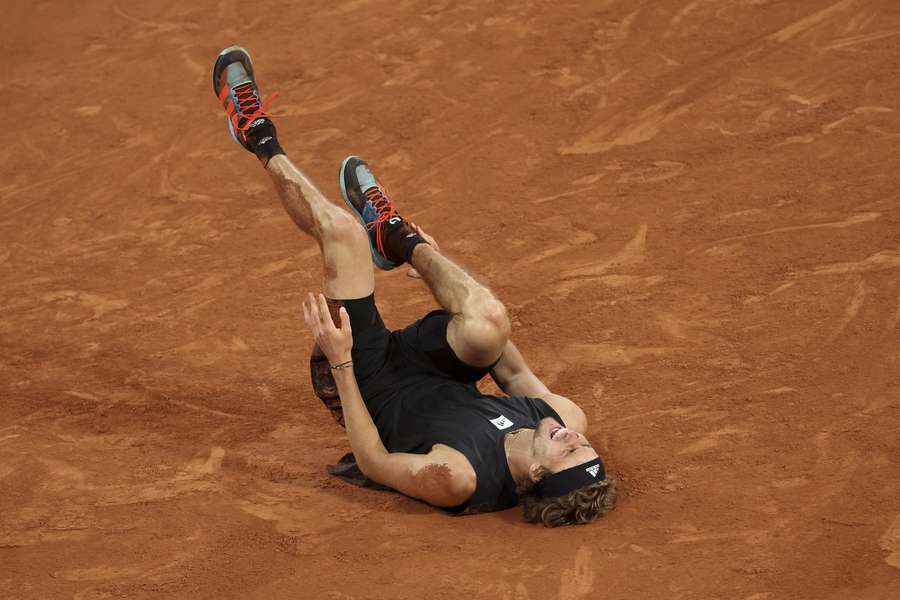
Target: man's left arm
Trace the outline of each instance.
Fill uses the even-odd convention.
[[[570,399],[552,392],[532,371],[516,346],[509,340],[500,359],[491,370],[491,376],[500,388],[507,394],[511,396],[522,396],[542,399],[555,410],[564,421],[566,426],[581,433],[585,433],[587,426],[587,420],[584,411]]]

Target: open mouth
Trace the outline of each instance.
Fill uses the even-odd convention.
[[[556,426],[551,429],[549,433],[549,437],[551,441],[554,440],[555,436],[561,431],[565,428],[560,426]]]

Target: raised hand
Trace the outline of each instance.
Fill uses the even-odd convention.
[[[349,315],[344,307],[340,307],[339,313],[341,324],[340,328],[336,327],[329,312],[326,299],[323,294],[319,294],[317,299],[313,294],[309,292],[307,301],[303,302],[304,319],[319,347],[328,359],[332,366],[346,362],[351,360],[352,340],[352,334]]]

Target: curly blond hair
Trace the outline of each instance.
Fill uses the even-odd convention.
[[[525,521],[532,523],[542,522],[545,527],[556,527],[569,524],[587,524],[608,513],[615,508],[617,482],[613,479],[606,479],[572,491],[560,497],[543,498],[534,492],[535,484],[529,480],[519,484],[517,491],[523,505],[523,514]]]

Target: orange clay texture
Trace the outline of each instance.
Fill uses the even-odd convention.
[[[4,139],[0,153],[0,598],[19,600],[52,598],[526,600],[587,599],[884,600],[900,598],[900,162],[900,13],[895,0],[434,1],[194,2],[97,0],[78,7],[66,2],[6,2],[0,22]],[[403,213],[434,235],[442,249],[492,288],[508,307],[515,342],[549,388],[577,400],[589,418],[588,434],[619,483],[618,509],[592,525],[549,530],[522,522],[520,510],[455,518],[401,495],[352,487],[324,471],[349,449],[344,432],[314,395],[307,367],[311,342],[300,307],[306,292],[322,290],[318,244],[296,230],[256,158],[231,141],[209,79],[218,50],[236,42],[251,50],[262,94],[281,93],[272,107],[281,145],[329,197],[341,204],[337,175],[343,157],[355,153],[369,161]],[[389,327],[400,328],[436,307],[425,287],[402,268],[376,276],[378,305]]]

